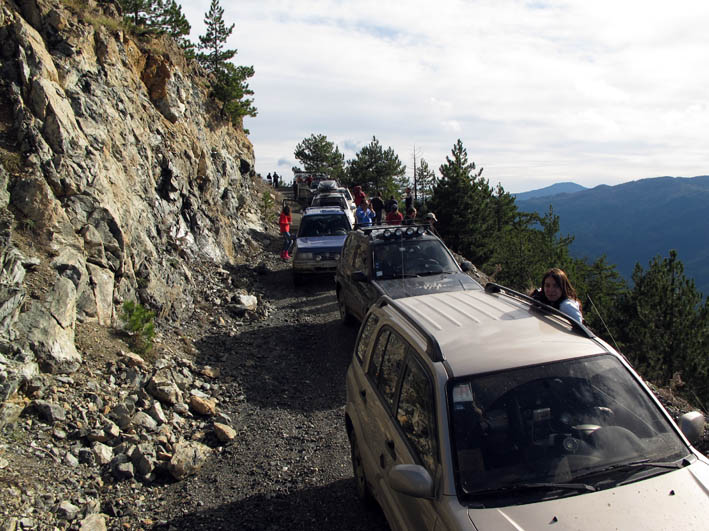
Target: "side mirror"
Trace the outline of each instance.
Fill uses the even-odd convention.
[[[366,282],[368,281],[367,277],[365,273],[361,271],[356,271],[351,274],[351,279],[356,282]]]
[[[472,270],[473,268],[473,266],[471,262],[466,260],[459,264],[463,272],[467,272]]]
[[[682,432],[692,445],[701,439],[704,433],[705,421],[704,415],[697,411],[692,411],[681,416],[679,420],[680,428]]]
[[[423,466],[415,465],[400,464],[391,468],[388,474],[389,483],[394,490],[403,494],[416,498],[433,498],[433,481],[429,473]]]

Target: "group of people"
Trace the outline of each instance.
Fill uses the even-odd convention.
[[[273,174],[269,173],[267,175],[267,181],[275,188],[277,188],[281,182],[281,178],[274,170]]]
[[[390,225],[408,225],[416,223],[417,210],[414,206],[413,199],[410,188],[407,188],[404,198],[404,213],[400,211],[398,202],[392,194],[385,202],[378,191],[370,201],[362,190],[360,186],[355,186],[353,195],[356,208],[355,213],[356,221],[359,226],[364,226],[379,225],[383,223]],[[437,221],[435,214],[431,213],[427,213],[423,222],[431,226]]]

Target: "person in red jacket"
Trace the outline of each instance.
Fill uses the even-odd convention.
[[[360,185],[357,185],[353,187],[353,198],[355,205],[355,206],[359,207],[360,203],[366,198],[366,195],[362,189]]]
[[[386,223],[389,225],[397,225],[401,224],[403,220],[403,216],[399,210],[396,204],[392,206],[392,210],[387,214],[386,219]]]
[[[283,237],[283,248],[281,252],[281,258],[287,261],[290,257],[289,252],[292,240],[290,233],[290,226],[292,219],[290,208],[288,205],[284,205],[281,213],[279,219],[280,232]]]

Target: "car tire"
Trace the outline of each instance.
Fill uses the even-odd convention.
[[[337,290],[337,300],[341,321],[345,325],[352,325],[355,321],[353,316],[349,311],[343,296],[341,290]]]
[[[351,449],[351,458],[356,491],[358,498],[368,507],[374,504],[373,503],[374,499],[369,486],[361,456],[361,454],[354,431],[353,433],[352,431],[350,439]]]

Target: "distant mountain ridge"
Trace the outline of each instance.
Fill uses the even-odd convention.
[[[672,177],[649,178],[613,186],[603,185],[569,194],[540,197],[515,201],[520,211],[544,214],[551,204],[560,221],[561,233],[576,236],[571,248],[572,255],[593,260],[606,253],[609,262],[616,265],[620,274],[629,279],[636,263],[647,269],[648,262],[656,255],[667,256],[670,249],[676,249],[685,267],[686,276],[694,279],[697,289],[705,295],[709,293],[709,174],[690,178]]]
[[[513,194],[518,201],[536,198],[553,196],[560,194],[573,193],[585,190],[588,188],[572,182],[561,182],[543,188],[525,192]]]

